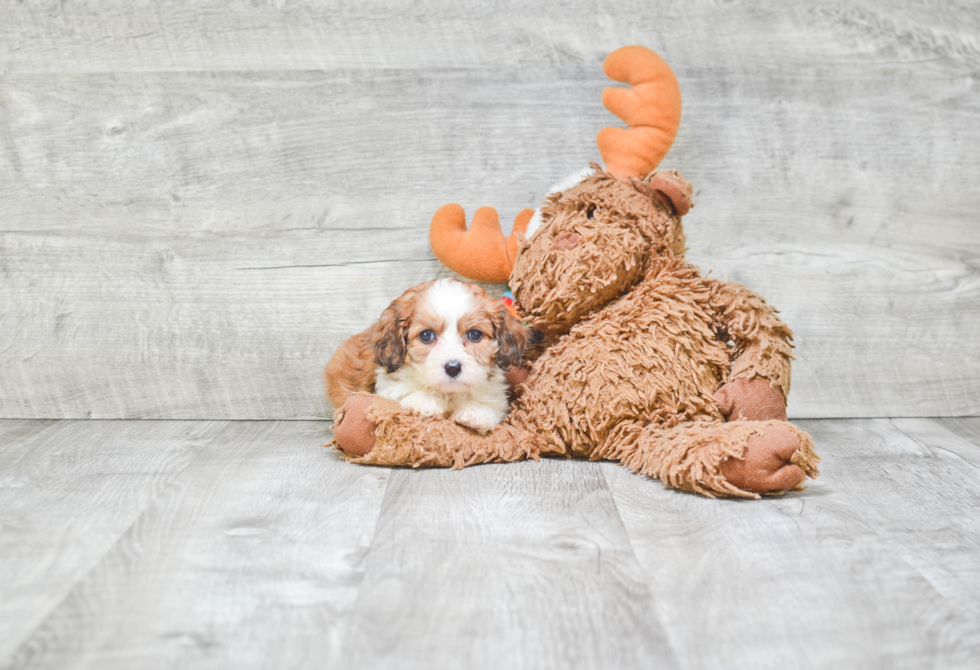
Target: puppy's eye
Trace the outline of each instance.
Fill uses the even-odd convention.
[[[436,334],[431,330],[428,329],[421,332],[418,337],[424,343],[429,343],[433,342],[436,338]]]
[[[472,342],[477,342],[481,341],[484,335],[480,330],[474,329],[470,329],[467,334],[468,339]]]
[[[596,207],[594,204],[590,204],[587,209],[586,211],[586,215],[588,219],[593,219],[594,217],[594,213],[596,209]]]

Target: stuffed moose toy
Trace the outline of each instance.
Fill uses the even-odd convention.
[[[515,397],[508,417],[489,434],[478,434],[445,417],[417,415],[390,400],[367,394],[352,395],[335,414],[335,446],[355,463],[401,466],[454,467],[553,456],[616,460],[635,471],[661,480],[667,486],[710,496],[756,497],[800,488],[806,477],[816,477],[818,460],[809,436],[786,420],[785,399],[790,387],[791,333],[762,298],[740,285],[707,278],[684,260],[685,239],[680,219],[691,209],[692,186],[675,171],[653,171],[671,146],[681,119],[680,89],[672,70],[659,56],[642,46],[628,46],[611,53],[604,63],[605,74],[631,88],[607,88],[602,103],[630,128],[604,128],[596,138],[606,169],[595,164],[578,182],[550,195],[539,210],[521,212],[508,239],[503,236],[495,210],[482,207],[468,232],[463,211],[458,205],[445,205],[434,215],[429,235],[434,252],[447,266],[473,281],[509,282],[520,319],[540,333],[542,342],[528,353],[528,367],[516,371]]]

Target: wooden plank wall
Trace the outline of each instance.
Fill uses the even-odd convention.
[[[135,418],[296,419],[328,416],[319,371],[340,339],[366,326],[406,286],[450,273],[434,260],[425,237],[430,215],[442,204],[496,205],[505,220],[538,203],[548,185],[597,158],[594,133],[614,120],[601,106],[602,58],[617,46],[640,42],[660,52],[677,71],[687,105],[679,137],[664,165],[681,170],[697,188],[697,206],[687,218],[690,258],[714,275],[746,283],[778,306],[799,337],[790,413],[796,417],[953,416],[980,413],[980,14],[972,2],[820,2],[806,7],[777,2],[487,2],[241,2],[0,2],[0,416],[19,418]]]

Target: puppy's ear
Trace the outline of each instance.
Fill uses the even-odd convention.
[[[501,307],[499,311],[496,337],[498,345],[498,350],[496,356],[496,363],[501,369],[506,370],[520,366],[524,355],[531,339],[531,329],[523,325],[521,321],[510,313],[506,308]]]
[[[383,367],[389,374],[394,372],[403,365],[407,351],[407,331],[409,323],[409,317],[404,299],[399,298],[385,309],[377,326],[373,345],[375,362],[379,367]]]

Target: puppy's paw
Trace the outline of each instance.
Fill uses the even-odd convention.
[[[482,405],[467,405],[456,410],[453,414],[453,420],[457,423],[483,434],[490,433],[501,419],[493,409]]]
[[[432,416],[446,413],[447,408],[444,402],[437,396],[422,392],[417,391],[409,394],[400,400],[401,406],[414,411],[424,416]]]

